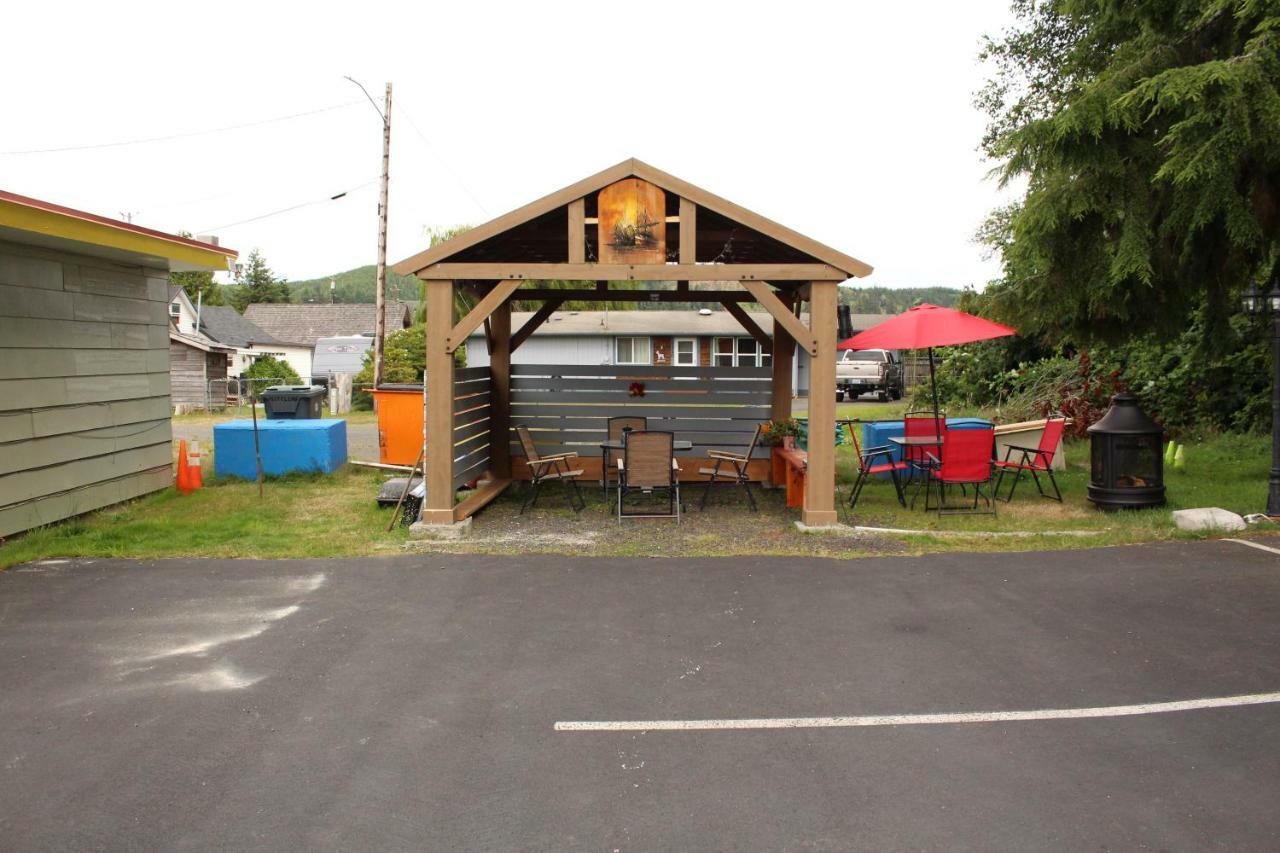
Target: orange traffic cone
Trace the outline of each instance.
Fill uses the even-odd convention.
[[[188,468],[188,461],[187,444],[185,440],[180,440],[177,464],[177,490],[182,494],[189,494],[191,490],[190,474]]]
[[[199,441],[193,439],[190,446],[189,459],[189,487],[194,491],[202,488],[202,462]]]

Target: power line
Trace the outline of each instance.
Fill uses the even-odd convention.
[[[459,186],[470,199],[480,210],[486,216],[490,215],[488,210],[478,199],[458,173],[444,157],[439,153],[426,136],[420,129],[407,109],[401,106],[400,110],[412,128],[431,154],[441,163],[454,179]]]
[[[275,123],[337,110],[359,104],[357,100],[306,111],[255,121],[205,130],[128,140],[51,148],[2,151],[0,156],[11,156],[69,152],[111,148],[176,140],[249,128]]]
[[[200,229],[197,233],[212,233],[233,227],[258,221],[310,206],[340,199],[348,194],[372,185],[377,182],[377,178],[366,182],[333,195],[296,204],[274,211],[242,220],[213,227]]]

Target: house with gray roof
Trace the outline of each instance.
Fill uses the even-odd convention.
[[[227,306],[204,306],[201,312],[200,332],[218,342],[237,349],[229,367],[228,376],[237,377],[257,359],[269,355],[288,363],[304,382],[308,381],[312,370],[312,347],[284,341],[259,326],[251,320]]]
[[[699,310],[626,310],[556,311],[511,355],[512,364],[631,365],[664,365],[697,367],[770,366],[772,356],[727,310],[706,308]],[[467,366],[488,366],[489,360],[482,328],[475,331],[466,342]],[[798,346],[793,359],[793,388],[801,395],[808,394],[809,354]],[[855,333],[883,322],[890,315],[854,313],[852,320]],[[761,331],[772,336],[773,318],[766,312],[746,312]],[[518,330],[532,313],[512,312],[511,327]]]
[[[320,338],[372,335],[375,330],[376,305],[370,304],[319,304],[253,303],[246,308],[244,317],[281,342],[313,348]],[[386,325],[388,334],[411,325],[412,317],[409,306],[401,302],[387,302],[386,307]]]

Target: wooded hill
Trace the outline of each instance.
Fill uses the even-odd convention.
[[[850,305],[854,313],[899,313],[922,301],[950,308],[956,305],[962,290],[940,286],[899,288],[854,286],[843,286],[839,290],[840,303]],[[294,302],[303,303],[309,302],[326,303],[330,300],[330,280],[335,282],[333,301],[337,303],[372,303],[374,299],[375,266],[367,265],[347,271],[304,281],[292,282],[288,285]],[[387,280],[387,300],[416,301],[420,299],[418,280],[412,276],[399,276],[388,269]],[[614,308],[633,308],[641,310],[668,310],[680,307],[672,303],[651,303],[646,301],[634,303],[617,303]],[[611,286],[620,289],[637,284],[633,282],[619,282]],[[695,307],[715,307],[713,303],[697,303]]]

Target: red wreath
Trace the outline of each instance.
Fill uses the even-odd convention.
[[[632,397],[643,397],[645,393],[645,387],[643,382],[632,382],[629,387],[629,395]]]

